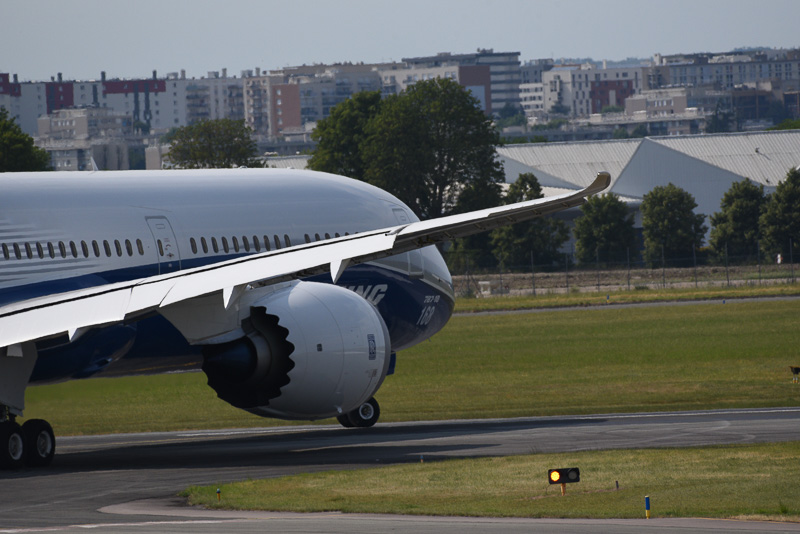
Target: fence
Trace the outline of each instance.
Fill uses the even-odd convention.
[[[472,272],[466,266],[462,271],[452,271],[455,293],[460,296],[531,295],[594,291],[601,292],[622,290],[775,284],[796,282],[799,267],[790,262],[767,262],[762,258],[729,257],[717,264],[698,262],[696,257],[665,259],[654,266],[641,261],[610,262],[576,266],[571,263],[569,255],[565,255],[563,265],[559,267],[551,264],[521,266],[504,269],[499,268]]]

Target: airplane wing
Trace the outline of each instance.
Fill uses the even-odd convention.
[[[610,184],[610,174],[600,171],[592,184],[580,191],[426,221],[412,223],[238,258],[205,266],[152,277],[68,292],[19,302],[0,308],[0,347],[8,347],[28,341],[67,334],[71,339],[83,329],[132,320],[168,305],[205,295],[220,292],[226,308],[247,285],[270,284],[330,272],[335,283],[349,265],[370,261],[509,224],[527,220],[582,204],[586,197],[604,190]]]

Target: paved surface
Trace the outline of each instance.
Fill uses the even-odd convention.
[[[329,514],[226,514],[188,509],[173,495],[188,486],[285,475],[293,473],[418,461],[421,455],[428,461],[451,457],[469,457],[618,448],[638,448],[800,440],[800,408],[540,418],[388,424],[380,424],[371,429],[347,429],[331,426],[312,426],[61,438],[52,467],[0,474],[0,532],[98,532],[338,532],[642,532],[724,532],[800,532],[800,524],[752,523],[703,520],[601,521],[435,518]]]

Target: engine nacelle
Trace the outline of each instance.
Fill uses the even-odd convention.
[[[391,345],[386,325],[374,306],[353,292],[333,285],[309,282],[296,282],[257,299],[251,304],[249,317],[241,321],[246,337],[224,344],[207,346],[204,350],[205,362],[203,368],[208,377],[209,385],[217,391],[219,397],[235,406],[256,414],[285,419],[311,420],[337,416],[350,411],[367,401],[377,390],[386,376],[390,361]]]

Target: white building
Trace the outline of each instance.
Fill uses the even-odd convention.
[[[498,147],[498,152],[504,164],[507,182],[513,182],[521,172],[534,173],[544,188],[551,188],[551,194],[557,190],[582,188],[588,185],[600,170],[611,173],[612,183],[609,192],[628,200],[637,212],[636,226],[641,228],[641,219],[638,214],[638,207],[643,197],[655,187],[672,183],[693,195],[698,205],[695,211],[708,216],[720,210],[721,199],[734,182],[747,179],[764,186],[766,192],[772,192],[785,177],[788,171],[800,165],[800,131],[773,131],[765,132],[681,136],[592,142],[562,143],[541,143]]]

